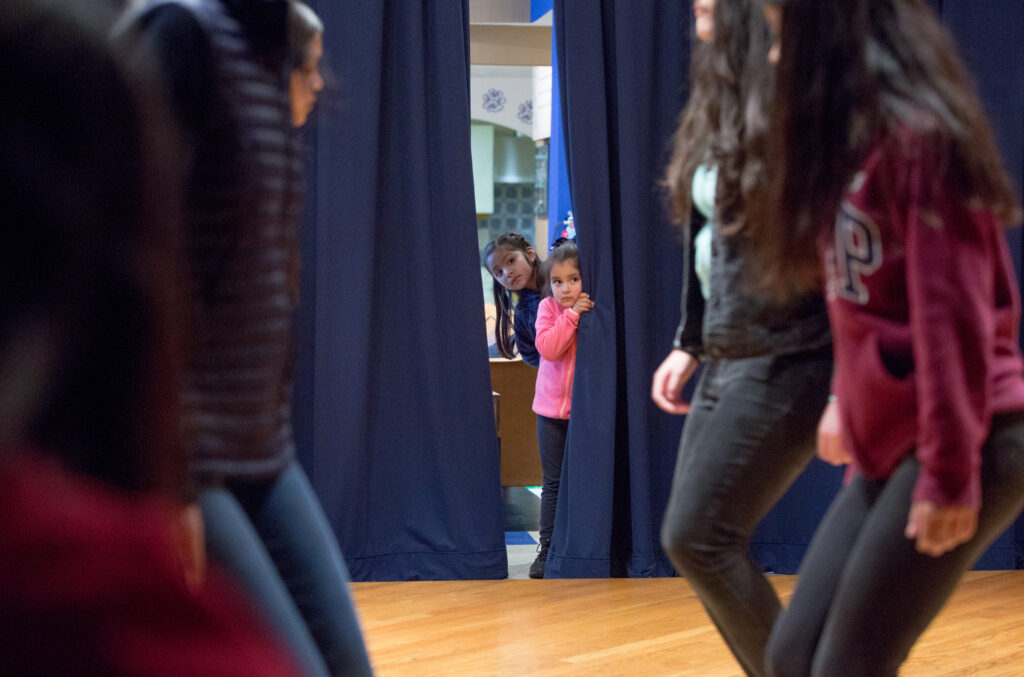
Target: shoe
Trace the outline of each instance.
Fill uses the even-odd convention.
[[[542,579],[544,575],[548,553],[548,543],[540,543],[538,546],[538,554],[535,560],[532,564],[529,570],[529,577],[535,579]]]

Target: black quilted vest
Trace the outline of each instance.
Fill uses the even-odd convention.
[[[182,397],[184,435],[194,475],[202,481],[223,478],[260,478],[274,475],[294,458],[291,406],[294,328],[298,283],[298,229],[302,208],[302,163],[298,151],[298,138],[291,126],[286,70],[281,59],[260,57],[240,22],[217,0],[163,0],[150,8],[172,2],[192,11],[210,40],[215,87],[211,119],[200,133],[188,179],[185,243],[189,289],[190,336],[187,345],[188,361]]]

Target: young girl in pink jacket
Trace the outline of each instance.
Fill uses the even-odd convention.
[[[544,265],[542,292],[545,296],[540,303],[535,324],[536,335],[535,344],[540,356],[533,409],[538,416],[538,444],[542,466],[543,484],[541,502],[539,553],[529,572],[530,578],[543,578],[551,535],[553,530],[561,470],[570,413],[576,352],[577,325],[581,314],[590,310],[595,303],[583,292],[576,246],[572,241],[566,241],[553,249]]]

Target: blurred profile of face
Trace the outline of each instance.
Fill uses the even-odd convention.
[[[773,39],[771,47],[768,54],[768,59],[770,63],[777,64],[779,59],[781,46],[781,33],[782,9],[779,5],[769,4],[765,4],[763,7],[764,16],[773,34]]]
[[[706,43],[711,41],[714,27],[713,14],[715,0],[694,0],[693,5],[695,21],[695,31],[699,40]]]
[[[300,127],[304,124],[315,106],[318,93],[324,88],[324,81],[319,69],[321,59],[323,55],[323,39],[321,33],[316,33],[310,41],[307,51],[307,56],[301,67],[292,71],[290,79],[290,95],[293,126]]]

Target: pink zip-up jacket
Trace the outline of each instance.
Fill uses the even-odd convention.
[[[532,408],[535,413],[549,418],[567,420],[570,416],[577,341],[577,329],[580,315],[570,308],[562,307],[552,296],[541,300],[535,323],[536,336],[535,345],[540,355],[534,399]]]

